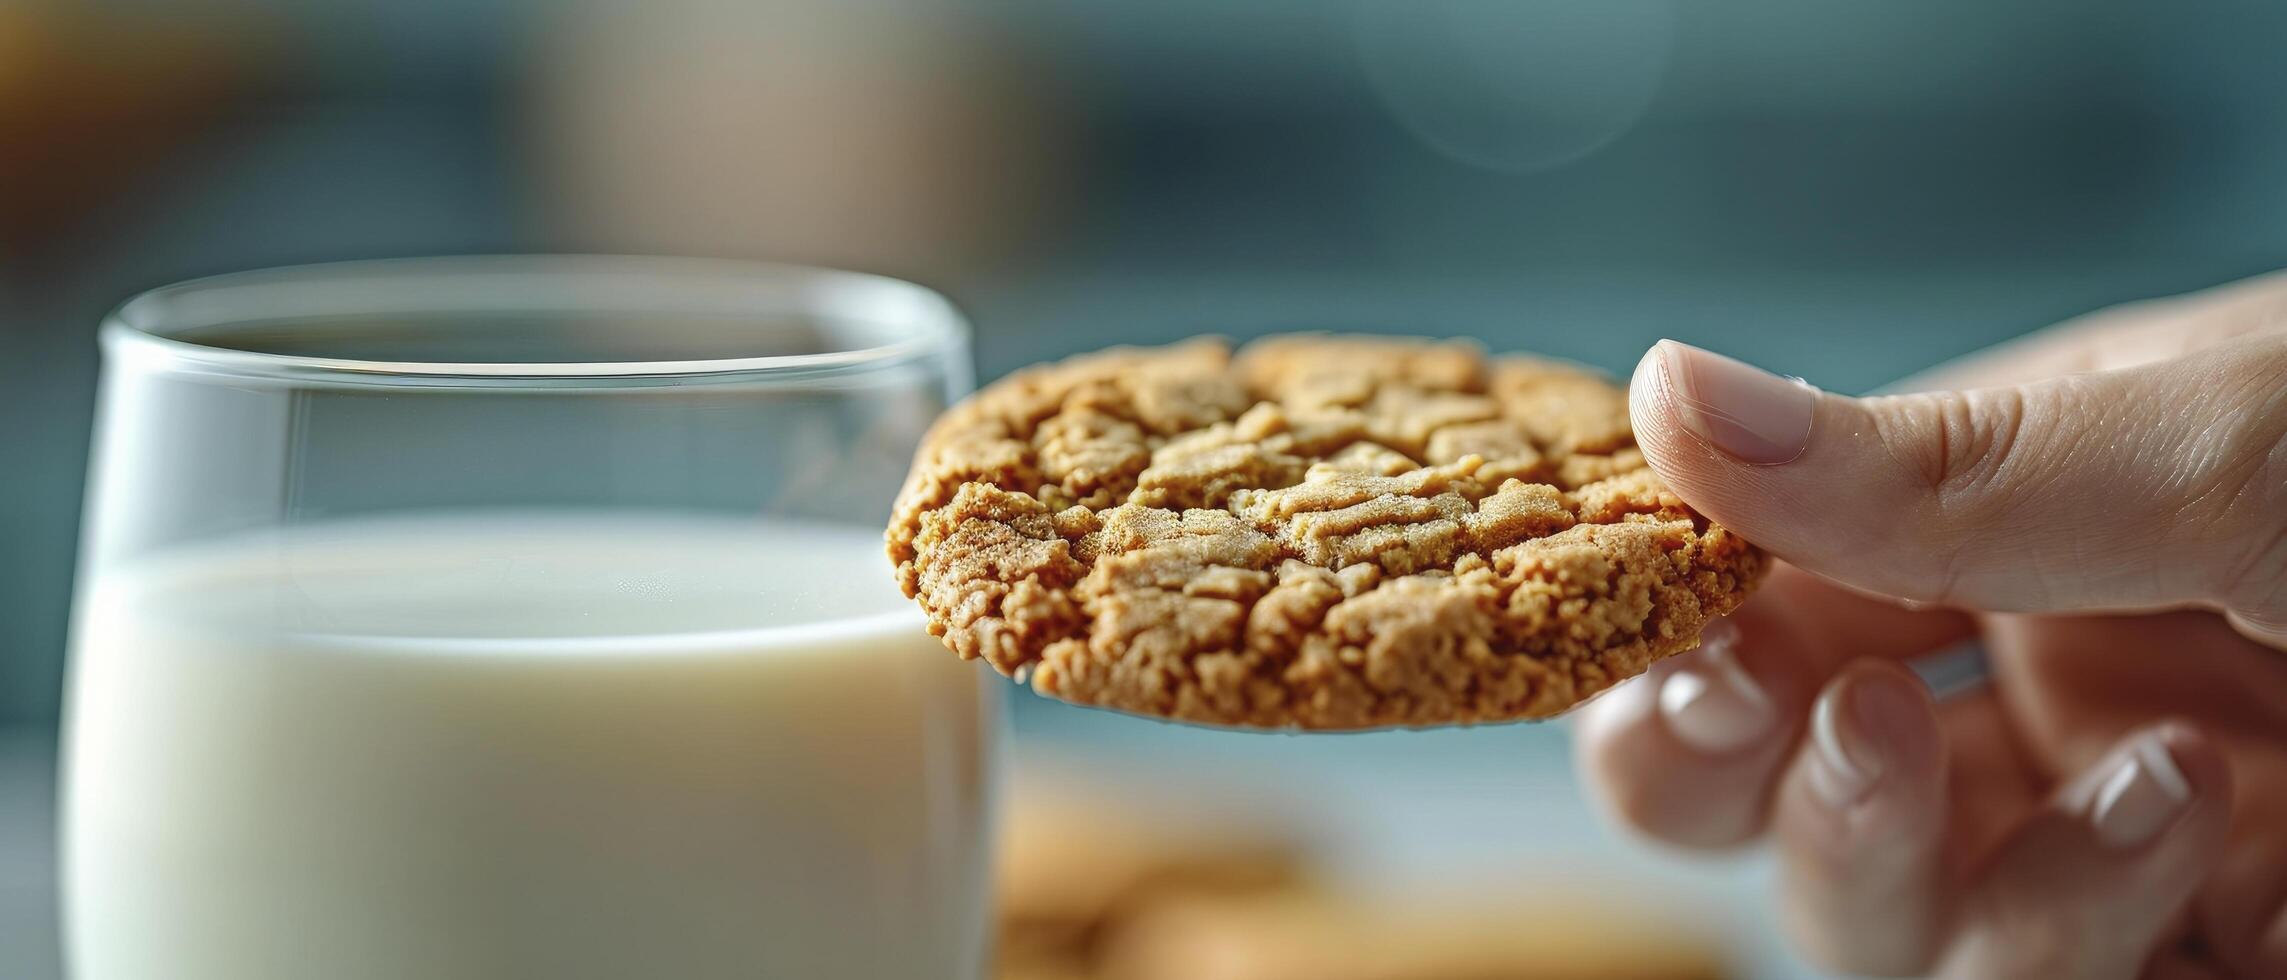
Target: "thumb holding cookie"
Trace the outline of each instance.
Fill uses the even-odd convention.
[[[1694,508],[1805,570],[1858,589],[1904,600],[1995,611],[2058,612],[2192,606],[2223,610],[2243,633],[2275,647],[2287,646],[2287,316],[2263,316],[2245,293],[2261,290],[2275,300],[2287,283],[2261,283],[2155,311],[2110,314],[2104,323],[2064,329],[1961,371],[1976,382],[2012,376],[2014,366],[2082,371],[2017,384],[1857,398],[1835,395],[1680,342],[1662,341],[1641,359],[1630,390],[1636,437],[1655,470]]]
[[[1706,633],[1704,643],[1583,709],[1576,745],[1588,785],[1617,821],[1669,843],[1720,850],[1768,838],[1778,856],[1782,918],[1804,952],[1828,968],[1864,973],[2066,977],[2287,976],[2287,660],[2287,414],[2287,272],[2211,291],[2100,312],[1864,399],[1834,395],[1703,350],[1662,341],[1638,365],[1629,397],[1636,438],[1652,469],[1695,510],[1785,559],[1755,599]],[[1897,663],[1975,637],[1985,651],[1986,681],[1935,700]],[[1959,609],[1914,611],[1859,593]]]

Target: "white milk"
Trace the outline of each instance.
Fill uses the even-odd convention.
[[[268,534],[96,572],[80,609],[69,749],[66,895],[73,974],[83,980],[643,978],[968,978],[984,957],[993,700],[978,671],[942,649],[892,587],[876,535],[821,527],[712,519],[503,512],[447,518],[371,520]]]

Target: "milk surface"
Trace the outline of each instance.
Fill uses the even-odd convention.
[[[494,512],[319,524],[188,548],[93,572],[78,610],[66,795],[66,915],[73,974],[83,980],[574,978],[968,978],[983,956],[994,702],[978,671],[942,650],[890,583],[876,534],[821,526],[691,517]]]

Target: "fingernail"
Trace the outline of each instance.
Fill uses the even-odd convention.
[[[1702,439],[1741,462],[1753,465],[1778,465],[1797,459],[1806,449],[1811,432],[1818,391],[1800,379],[1777,376],[1737,360],[1671,340],[1661,340],[1655,347],[1665,382],[1676,403],[1682,422]]]
[[[2158,732],[2139,736],[2107,769],[2100,782],[2096,783],[2088,803],[2088,818],[2100,842],[2116,849],[2131,849],[2152,840],[2184,810],[2191,797],[2191,787]]]
[[[1877,677],[1860,679],[1840,692],[1821,697],[1815,706],[1811,726],[1811,747],[1806,774],[1809,787],[1822,801],[1837,808],[1846,807],[1866,797],[1884,772],[1884,749],[1910,737],[1922,710],[1917,693],[1907,689],[1903,680]]]
[[[1707,754],[1724,754],[1752,745],[1771,730],[1777,715],[1769,697],[1736,657],[1737,627],[1727,619],[1716,619],[1702,632],[1700,648],[1684,656],[1685,662],[1661,681],[1657,706],[1670,731],[1684,744]]]

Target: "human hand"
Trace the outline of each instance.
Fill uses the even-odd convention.
[[[1686,502],[1785,560],[1757,596],[1693,650],[1584,708],[1578,747],[1589,786],[1618,818],[1654,838],[1694,848],[1733,848],[1769,833],[1781,867],[1783,921],[1811,960],[1831,969],[1872,974],[2055,978],[2287,976],[2287,612],[2287,274],[2199,294],[2104,311],[1914,382],[1929,392],[1862,399],[1828,395],[1684,345],[1662,343],[1640,363],[1630,391],[1637,438],[1652,465]],[[1990,685],[1939,705],[1900,662],[1976,636],[1988,653]]]

